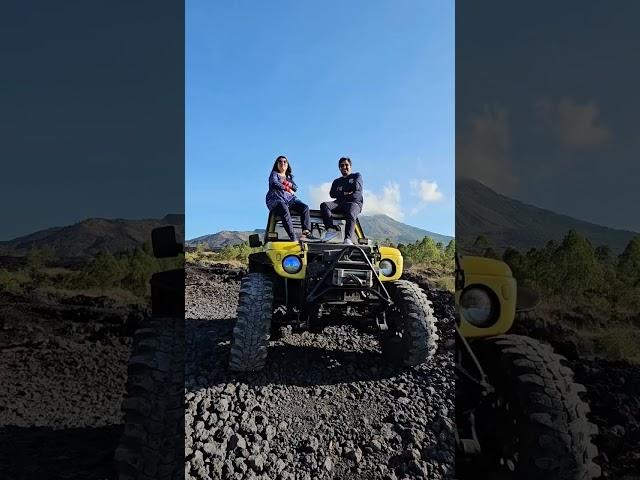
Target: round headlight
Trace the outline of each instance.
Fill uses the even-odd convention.
[[[290,274],[294,274],[300,271],[302,267],[302,263],[299,257],[294,255],[290,255],[285,257],[282,261],[282,266],[285,271]]]
[[[471,324],[477,327],[484,328],[493,324],[496,319],[497,306],[494,302],[488,291],[482,288],[476,287],[471,287],[462,292],[460,299],[460,305],[464,318]]]
[[[390,260],[386,259],[380,261],[379,266],[380,274],[381,272],[383,276],[390,277],[394,275],[395,269],[394,263]]]

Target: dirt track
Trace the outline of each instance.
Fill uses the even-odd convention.
[[[359,330],[353,325],[332,325],[321,334],[287,332],[280,340],[271,342],[267,367],[257,375],[234,375],[227,370],[228,353],[238,295],[240,274],[191,266],[187,270],[186,310],[187,314],[186,457],[185,471],[187,478],[264,479],[299,479],[334,478],[338,479],[451,478],[454,459],[453,300],[449,293],[429,291],[437,318],[440,337],[437,354],[430,363],[416,369],[398,370],[383,363],[373,332]]]

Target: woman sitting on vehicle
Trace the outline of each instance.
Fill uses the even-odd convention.
[[[296,240],[290,212],[293,211],[300,214],[302,226],[302,233],[301,240],[310,239],[310,222],[309,207],[304,203],[295,197],[295,192],[297,187],[293,180],[292,169],[285,156],[279,156],[275,161],[269,177],[269,188],[266,198],[266,203],[269,210],[279,216],[282,220],[283,227],[292,241]]]

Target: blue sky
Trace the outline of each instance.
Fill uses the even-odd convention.
[[[384,213],[406,223],[445,235],[454,235],[454,2],[430,1],[334,1],[210,2],[198,0],[186,2],[186,163],[185,167],[186,233],[187,239],[222,230],[250,230],[264,227],[267,211],[264,200],[268,174],[277,155],[286,155],[292,164],[300,198],[314,208],[329,196],[326,184],[338,176],[337,161],[343,154],[353,159],[353,170],[363,173],[365,189],[365,214]]]

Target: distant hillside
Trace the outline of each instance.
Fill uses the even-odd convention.
[[[456,181],[456,237],[459,247],[469,248],[480,234],[488,238],[493,246],[501,250],[509,246],[522,250],[542,247],[550,240],[560,241],[569,230],[575,230],[589,239],[594,246],[607,245],[616,252],[622,251],[630,240],[640,233],[608,228],[526,204],[497,193],[479,182],[465,179]]]
[[[243,243],[248,241],[250,235],[254,233],[260,233],[264,232],[264,229],[260,230],[248,231],[223,231],[212,234],[205,235],[185,241],[185,246],[190,247],[197,247],[198,244],[205,244],[208,250],[218,250],[225,247]]]
[[[399,222],[385,215],[375,215],[371,216],[363,216],[359,217],[362,226],[368,237],[374,240],[382,241],[388,238],[395,244],[400,243],[408,244],[420,240],[426,236],[431,237],[437,242],[441,242],[446,245],[453,237],[443,235],[431,232]],[[218,250],[226,246],[237,244],[248,241],[249,235],[253,233],[261,233],[265,231],[257,229],[253,231],[223,231],[188,240],[185,245],[189,247],[194,247],[201,243],[206,244],[207,248],[211,250]]]
[[[145,242],[151,242],[151,232],[154,228],[165,225],[176,225],[178,234],[184,236],[184,214],[170,214],[161,219],[151,219],[135,220],[90,218],[66,227],[56,227],[40,231],[8,241],[0,242],[0,255],[25,256],[31,248],[47,248],[52,250],[57,257],[85,257],[94,255],[101,251],[107,251],[113,253],[134,248],[141,245]]]
[[[441,242],[446,245],[454,238],[452,237],[428,231],[423,229],[399,222],[386,215],[373,215],[371,216],[363,216],[359,217],[362,226],[365,232],[368,237],[377,240],[384,240],[388,238],[395,244],[400,243],[407,244],[412,243],[425,237],[432,237],[436,243]]]

